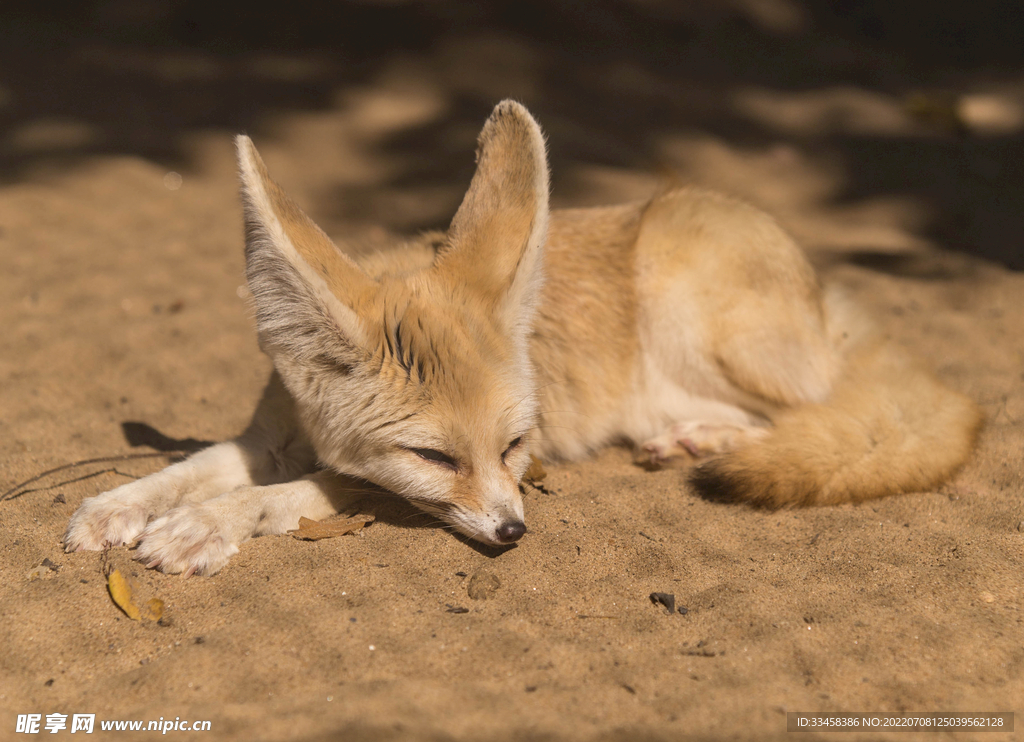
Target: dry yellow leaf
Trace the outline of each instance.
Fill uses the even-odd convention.
[[[143,618],[155,622],[160,620],[163,614],[164,602],[157,598],[151,598],[145,605],[141,611]]]
[[[108,576],[108,589],[112,599],[119,608],[132,620],[141,620],[141,616],[139,608],[134,601],[132,588],[128,580],[121,574],[119,570],[115,569]]]
[[[369,523],[374,521],[375,517],[371,515],[358,515],[353,517],[330,521],[315,521],[304,517],[300,517],[298,529],[287,531],[295,538],[306,540],[316,540],[334,537],[357,532]]]
[[[162,600],[155,598],[150,599],[140,608],[135,599],[133,583],[115,568],[108,576],[108,590],[114,602],[130,619],[139,621],[144,620],[156,622],[160,620],[163,614],[164,605]]]

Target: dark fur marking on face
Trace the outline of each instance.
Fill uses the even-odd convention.
[[[406,354],[406,349],[403,344],[401,333],[402,323],[400,319],[396,324],[394,333],[396,354],[395,355],[396,359],[401,367],[405,370],[408,380],[411,380],[412,372],[412,353],[410,347],[407,359]]]
[[[413,369],[415,365],[418,371],[417,380],[421,382],[424,378],[422,372],[423,365],[415,359],[412,349],[403,339],[402,332],[402,319],[397,320],[393,332],[389,327],[386,314],[383,325],[384,329],[383,335],[386,347],[381,346],[382,361],[380,371],[382,372],[389,356],[404,370],[408,381],[412,381]]]
[[[325,353],[317,354],[312,360],[312,363],[321,369],[341,375],[346,376],[352,372],[352,367],[339,359]]]
[[[394,335],[395,357],[404,368],[404,358],[405,350],[402,342],[401,333],[401,320],[398,320],[395,326]]]
[[[387,421],[377,426],[372,432],[378,431],[386,427],[403,422],[417,415],[418,413],[414,412],[410,413],[399,419]]]
[[[390,332],[388,330],[388,326],[386,316],[383,323],[384,329],[384,339],[387,346],[387,355],[394,357],[394,348],[392,344]]]

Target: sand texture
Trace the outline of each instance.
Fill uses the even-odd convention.
[[[556,86],[551,75],[570,64],[555,45],[491,31],[437,38],[429,49],[386,55],[369,67],[308,82],[329,91],[314,102],[261,103],[236,120],[184,118],[173,132],[131,118],[119,146],[115,103],[100,102],[76,119],[74,99],[61,118],[26,115],[6,131],[0,226],[0,492],[62,464],[127,454],[164,454],[75,465],[14,490],[0,505],[0,739],[13,738],[18,713],[95,713],[98,719],[207,719],[213,725],[205,740],[573,740],[786,739],[786,711],[1014,711],[1024,726],[1024,276],[989,258],[1021,255],[1019,176],[983,170],[1015,153],[1000,135],[954,132],[912,114],[890,83],[839,86],[819,78],[796,94],[736,63],[738,77],[692,76],[647,62],[596,59]],[[735,193],[771,211],[800,239],[827,280],[841,283],[887,335],[979,403],[987,418],[976,454],[954,480],[934,491],[845,506],[771,512],[703,501],[685,487],[683,471],[638,468],[626,448],[609,448],[588,461],[549,467],[543,490],[526,488],[528,536],[501,554],[466,543],[398,500],[368,499],[362,508],[377,520],[357,534],[306,542],[286,535],[253,539],[215,577],[185,579],[142,568],[129,548],[64,554],[60,537],[81,500],[163,467],[175,451],[234,436],[246,425],[271,368],[254,341],[230,137],[243,127],[254,137],[273,175],[339,243],[357,248],[449,220],[472,171],[474,136],[493,102],[508,94],[521,97],[548,131],[555,206],[609,203],[647,196],[668,176]],[[244,59],[95,49],[66,68],[110,82],[126,66],[167,81],[166,100],[191,100],[177,82],[210,64],[227,90]],[[115,568],[133,580],[139,597],[165,603],[161,622],[131,621],[109,598],[104,573]],[[719,39],[715,54],[754,55],[743,39],[684,18]],[[671,593],[686,615],[651,604],[651,592]],[[713,45],[698,34],[685,59],[706,59]],[[889,64],[852,46],[846,51],[868,66]],[[808,42],[790,56],[824,54],[823,48]],[[201,78],[195,96],[218,89]]]

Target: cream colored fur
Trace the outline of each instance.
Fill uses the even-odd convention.
[[[249,138],[237,138],[246,227],[246,258],[260,341],[277,368],[250,429],[237,440],[215,446],[161,472],[84,502],[68,524],[67,549],[95,549],[139,540],[138,558],[168,572],[216,573],[248,537],[294,529],[300,516],[320,518],[346,507],[364,480],[404,496],[470,537],[489,544],[511,544],[526,532],[519,484],[532,452],[548,460],[578,458],[609,442],[632,441],[653,464],[675,457],[698,458],[690,480],[704,494],[772,506],[844,502],[934,486],[967,459],[981,418],[973,404],[877,341],[836,292],[823,290],[802,252],[769,216],[725,196],[690,188],[667,191],[644,203],[549,213],[545,145],[539,127],[522,105],[508,101],[499,104],[481,132],[476,173],[449,229],[356,261],[334,245],[273,182]]]

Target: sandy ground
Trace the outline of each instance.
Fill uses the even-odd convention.
[[[537,89],[530,49],[506,40],[519,67],[474,67],[470,41],[435,49],[430,66],[399,58],[314,110],[265,113],[251,130],[276,178],[341,242],[365,242],[448,218],[472,169],[472,135],[488,110],[481,104],[449,127],[451,106],[467,91],[497,101],[504,85],[534,108],[551,137],[556,205],[594,204],[645,196],[668,169],[681,180],[726,189],[770,209],[805,243],[828,280],[842,282],[887,333],[980,403],[988,419],[975,457],[941,490],[847,506],[771,513],[705,502],[686,490],[679,470],[650,472],[633,465],[629,450],[611,448],[589,461],[549,468],[545,490],[527,492],[528,537],[497,555],[460,541],[398,501],[369,502],[379,519],[362,534],[309,543],[282,536],[251,540],[218,576],[185,580],[140,568],[128,547],[101,553],[63,554],[60,540],[68,518],[83,499],[166,465],[166,457],[97,462],[63,470],[12,492],[0,507],[0,739],[13,738],[18,713],[95,713],[98,719],[210,719],[209,739],[556,740],[783,739],[788,711],[1014,711],[1024,725],[1024,276],[936,241],[930,228],[944,216],[928,200],[883,190],[850,194],[848,163],[820,138],[845,126],[951,149],[956,142],[910,117],[898,99],[870,88],[736,94],[735,109],[770,132],[755,142],[676,122],[652,127],[637,162],[595,161],[586,155],[593,129]],[[246,424],[271,367],[256,347],[242,275],[241,234],[229,129],[192,130],[180,140],[180,164],[117,153],[29,161],[0,188],[0,492],[53,467],[81,460],[170,449],[232,436]],[[109,600],[103,570],[116,567],[133,577],[143,598],[160,597],[167,607],[161,624],[131,622]],[[75,134],[44,120],[7,135],[7,153]],[[615,86],[643,87],[656,97],[658,80],[625,68],[586,115],[614,114]],[[485,572],[501,583],[486,600],[469,597],[468,584]],[[687,613],[668,615],[647,598],[652,591],[671,593]],[[1020,234],[1000,233],[1000,251],[1020,254]],[[953,190],[958,174],[937,168],[932,175]]]

